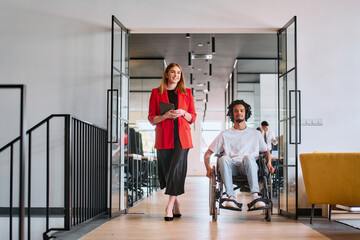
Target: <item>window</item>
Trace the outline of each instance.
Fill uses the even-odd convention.
[[[151,125],[149,121],[147,120],[137,120],[136,123],[136,127],[137,131],[141,133],[142,137],[143,151],[144,156],[147,156],[156,157],[156,152],[154,148],[155,142],[155,126]]]
[[[216,138],[222,130],[222,125],[221,121],[205,121],[201,123],[201,146],[200,161],[203,162],[204,160],[204,155],[212,141]],[[210,159],[210,163],[216,163],[216,158],[213,153]]]

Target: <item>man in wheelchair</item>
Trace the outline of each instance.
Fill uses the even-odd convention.
[[[242,100],[235,100],[229,105],[227,114],[233,123],[233,127],[220,133],[210,145],[204,156],[204,161],[207,172],[207,177],[212,178],[213,170],[210,166],[209,158],[214,153],[222,153],[221,157],[218,161],[218,166],[220,174],[225,186],[227,198],[225,202],[225,208],[236,209],[237,208],[241,208],[241,204],[237,203],[234,193],[232,176],[245,175],[246,174],[252,198],[251,204],[248,204],[249,208],[255,207],[252,210],[264,209],[266,205],[262,200],[260,202],[258,176],[258,170],[259,168],[256,161],[259,157],[259,151],[267,154],[265,159],[267,167],[270,173],[274,173],[275,170],[271,164],[271,156],[263,137],[261,133],[255,129],[247,127],[246,122],[251,117],[251,106]]]

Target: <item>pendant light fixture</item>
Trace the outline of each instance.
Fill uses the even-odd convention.
[[[191,53],[189,50],[188,55],[188,67],[192,67]]]
[[[216,53],[215,48],[215,36],[216,35],[212,34],[212,54],[215,54]]]
[[[192,67],[192,59],[191,46],[191,42],[190,33],[189,35],[188,33],[186,38],[188,38],[189,42],[188,40],[189,44],[188,57],[188,67]]]
[[[209,74],[209,77],[213,76],[212,75],[212,59],[213,58],[209,59],[208,63],[209,61],[209,72],[208,70]],[[210,40],[208,43],[208,51],[209,55],[211,55],[210,52]]]

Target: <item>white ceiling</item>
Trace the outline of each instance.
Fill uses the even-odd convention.
[[[310,0],[299,2],[294,1],[290,3],[286,0],[276,0],[272,1],[264,0],[251,1],[245,0],[188,0],[176,1],[154,0],[135,0],[131,1],[125,0],[77,0],[49,1],[33,0],[29,1],[15,0],[5,0],[1,2],[0,15],[0,20],[3,24],[2,33],[9,35],[16,35],[20,31],[28,32],[35,35],[45,32],[50,36],[64,32],[73,31],[78,34],[77,29],[81,32],[91,33],[110,32],[111,15],[116,16],[124,26],[128,28],[132,34],[132,42],[145,35],[136,35],[143,33],[179,33],[172,36],[177,39],[158,46],[152,47],[146,50],[139,48],[130,52],[131,56],[142,56],[147,57],[154,55],[164,57],[168,63],[173,61],[178,62],[184,67],[185,74],[189,77],[190,69],[186,67],[187,60],[180,55],[186,54],[186,39],[182,37],[184,33],[215,33],[216,37],[217,51],[213,61],[213,76],[211,80],[211,92],[209,96],[210,105],[215,109],[223,108],[216,97],[222,96],[214,90],[220,90],[222,92],[236,57],[273,56],[273,51],[263,50],[265,51],[254,52],[263,48],[260,40],[256,40],[256,33],[262,33],[273,39],[277,30],[281,27],[297,13],[304,10],[304,6],[308,6]],[[200,81],[205,75],[195,73],[194,77]],[[51,22],[46,28],[42,27],[44,19]],[[30,30],[24,21],[33,23]],[[221,53],[222,38],[226,47]],[[9,18],[13,19],[10,25],[6,23]],[[17,17],[10,17],[14,12]],[[233,33],[240,33],[245,35],[237,35]],[[319,1],[318,5],[325,1]],[[149,52],[154,50],[158,52]],[[203,37],[199,34],[199,38]]]
[[[209,32],[220,33],[274,33],[298,12],[310,2],[313,6],[315,3],[309,0],[297,1],[291,1],[291,5],[288,0],[275,0],[271,1],[265,0],[250,1],[246,0],[190,0],[172,1],[160,0],[109,0],[105,1],[101,0],[72,0],[54,1],[32,0],[28,1],[18,0],[3,0],[0,12],[0,18],[6,20],[6,16],[14,11],[18,13],[20,17],[18,19],[19,24],[29,16],[33,19],[37,17],[47,15],[52,18],[62,20],[67,19],[74,24],[82,24],[90,27],[109,28],[109,23],[111,20],[111,15],[115,15],[122,23],[126,27],[134,33],[180,33],[184,32],[197,33],[205,33]],[[320,1],[315,2],[319,5],[323,2],[328,1]]]

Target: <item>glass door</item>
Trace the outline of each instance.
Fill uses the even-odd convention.
[[[298,200],[298,153],[298,145],[301,139],[300,118],[300,92],[297,87],[296,40],[296,15],[282,28],[278,32],[278,95],[278,111],[279,146],[278,163],[279,169],[277,178],[279,182],[279,208],[280,214],[288,216],[293,218],[297,218]]]
[[[128,156],[127,151],[127,143],[129,116],[129,36],[129,32],[119,21],[115,16],[112,16],[112,47],[111,52],[112,59],[111,76],[111,89],[108,90],[107,95],[107,105],[108,112],[107,116],[108,122],[108,131],[109,153],[111,166],[109,179],[110,183],[110,190],[109,205],[111,210],[110,212],[110,216],[115,216],[124,211],[128,208],[128,193],[126,177],[128,176],[127,171]]]

